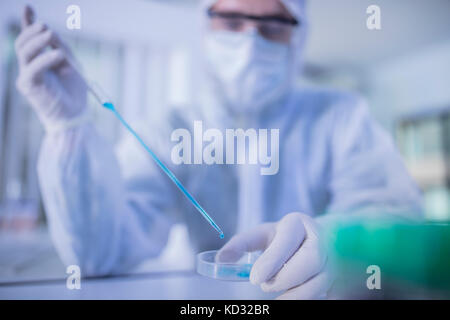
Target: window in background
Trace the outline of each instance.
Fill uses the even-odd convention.
[[[14,50],[14,42],[19,32],[18,25],[13,25],[9,28],[8,37],[2,39],[7,50],[6,61],[5,90],[4,101],[1,101],[2,105],[0,117],[2,131],[0,133],[0,225],[3,230],[17,230],[34,228],[43,218],[39,190],[36,169],[40,144],[44,133],[42,127],[33,111],[25,100],[16,89],[15,84],[18,72],[17,62]],[[122,47],[117,44],[112,44],[94,40],[64,37],[90,77],[99,81],[108,93],[111,93],[113,99],[120,102],[122,91],[121,73],[122,67]],[[97,117],[96,122],[103,132],[114,141],[117,135],[117,130],[114,123],[105,117]]]
[[[8,30],[8,36],[2,39],[2,46],[7,49],[5,56],[7,61],[2,62],[6,65],[5,84],[5,94],[2,103],[0,118],[1,123],[0,142],[0,229],[27,230],[33,228],[38,222],[40,202],[34,163],[36,162],[38,144],[42,135],[42,130],[35,115],[31,111],[24,100],[17,92],[15,86],[15,80],[17,76],[17,64],[14,51],[14,41],[18,33],[18,28],[12,25]]]
[[[441,109],[418,113],[400,118],[397,127],[397,141],[410,172],[424,192],[424,198],[426,217],[430,220],[450,220],[450,107]]]

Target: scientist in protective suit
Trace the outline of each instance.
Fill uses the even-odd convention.
[[[230,262],[246,251],[261,250],[262,254],[251,270],[250,281],[265,291],[280,292],[279,298],[290,299],[320,298],[326,296],[333,279],[326,247],[329,225],[350,218],[381,217],[421,218],[421,198],[388,134],[371,118],[364,100],[349,93],[319,89],[298,88],[294,86],[295,71],[300,68],[307,28],[304,0],[203,0],[205,81],[196,103],[184,112],[168,112],[165,120],[143,119],[136,129],[222,228],[226,236],[235,235],[219,252],[217,259]],[[187,225],[192,245],[197,251],[222,247],[223,242],[130,135],[125,135],[115,150],[100,137],[87,116],[86,85],[68,61],[73,57],[60,39],[44,25],[33,21],[31,8],[26,8],[16,47],[19,64],[18,89],[28,100],[46,129],[38,165],[39,178],[51,235],[61,258],[67,264],[79,265],[84,275],[107,274],[126,271],[149,257],[156,257],[166,245],[171,226],[182,221]],[[190,128],[194,120],[202,120],[205,128],[279,129],[279,171],[273,175],[261,175],[259,165],[174,165],[170,160],[170,133],[177,128]]]

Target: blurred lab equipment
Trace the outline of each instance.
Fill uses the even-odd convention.
[[[427,223],[407,224],[400,222],[367,220],[336,227],[336,239],[333,245],[333,259],[336,264],[338,278],[336,288],[339,296],[350,298],[392,299],[436,298],[445,299],[450,298],[450,223]],[[371,290],[367,285],[367,279],[371,274],[367,270],[369,266],[376,266],[380,272],[380,290]]]
[[[407,166],[412,176],[418,183],[424,193],[424,206],[426,214],[426,218],[431,221],[450,221],[450,106],[438,108],[428,108],[424,111],[415,112],[406,114],[399,118],[396,125],[396,136],[400,151],[404,157]]]

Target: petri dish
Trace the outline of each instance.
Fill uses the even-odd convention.
[[[249,252],[244,254],[238,261],[231,263],[216,262],[215,258],[218,251],[216,250],[202,252],[197,255],[196,268],[197,272],[201,275],[215,279],[229,281],[249,281],[250,272],[254,262],[255,262],[260,255],[260,252]]]

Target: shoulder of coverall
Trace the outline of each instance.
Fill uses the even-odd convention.
[[[368,113],[366,100],[358,94],[350,91],[320,87],[301,87],[293,89],[291,103],[294,106],[293,111],[302,113],[304,112],[313,114],[317,117],[334,114],[334,116],[347,116],[358,110]]]

